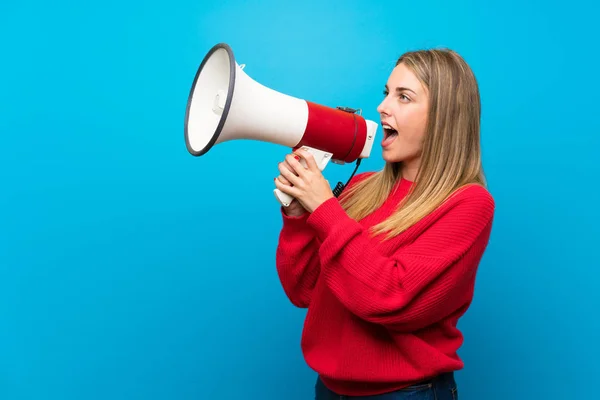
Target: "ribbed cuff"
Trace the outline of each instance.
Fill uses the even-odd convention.
[[[337,198],[332,197],[316,208],[309,216],[306,222],[310,226],[315,230],[319,238],[323,240],[332,231],[336,224],[343,223],[349,218],[345,211],[340,204]]]
[[[287,225],[291,226],[296,225],[305,225],[307,220],[310,215],[309,211],[299,216],[291,216],[286,214],[283,205],[280,209],[281,216],[284,224]]]

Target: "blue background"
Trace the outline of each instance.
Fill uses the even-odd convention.
[[[460,353],[467,365],[457,376],[462,400],[595,398],[599,372],[599,202],[598,44],[597,11],[590,1],[538,2],[414,1],[410,2],[308,1],[298,3],[223,1],[104,1],[100,3],[23,1],[0,4],[0,127],[2,150],[0,165],[0,399],[145,399],[311,399],[315,375],[303,362],[299,346],[304,310],[295,309],[284,296],[275,272],[274,255],[281,220],[272,192],[277,165],[289,149],[258,142],[229,142],[196,159],[185,151],[183,121],[190,83],[204,54],[217,42],[228,42],[250,76],[275,90],[331,106],[362,107],[364,117],[376,120],[381,91],[396,58],[406,50],[447,45],[465,56],[479,79],[483,105],[482,134],[485,167],[498,206],[494,232],[480,269],[475,302],[460,325],[467,339]],[[346,180],[354,165],[329,165],[325,174],[330,181]],[[360,171],[382,167],[379,143]]]

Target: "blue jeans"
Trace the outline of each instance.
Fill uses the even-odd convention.
[[[458,400],[458,394],[456,382],[452,373],[447,373],[430,380],[406,388],[383,394],[371,396],[348,396],[336,394],[327,388],[319,378],[317,381],[315,391],[315,400],[410,400]]]

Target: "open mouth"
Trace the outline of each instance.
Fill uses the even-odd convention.
[[[385,124],[382,124],[384,135],[384,137],[381,143],[383,147],[389,146],[396,138],[398,136],[398,132],[390,126]]]

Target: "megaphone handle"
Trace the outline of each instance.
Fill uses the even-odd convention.
[[[284,193],[278,189],[275,189],[274,192],[275,196],[279,202],[283,207],[289,207],[291,203],[294,199],[293,197],[285,193]]]
[[[302,146],[301,148],[306,151],[312,154],[320,170],[323,171],[328,163],[331,159],[332,153],[327,152],[317,149],[306,146]],[[289,207],[294,198],[278,189],[274,189],[274,193],[276,198],[283,207]],[[301,158],[300,163],[306,168],[307,166],[306,161]]]

